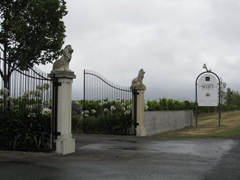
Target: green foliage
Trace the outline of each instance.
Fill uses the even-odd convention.
[[[3,111],[1,112],[0,123],[0,147],[8,148],[13,149],[26,149],[30,150],[41,149],[45,149],[45,150],[49,149],[50,142],[51,124],[51,118],[48,116],[30,116],[26,114],[19,114],[15,112]]]
[[[0,59],[2,67],[0,70],[0,74],[3,80],[4,88],[9,89],[10,84],[9,83],[12,72],[16,70],[27,70],[37,64],[44,64],[51,63],[61,55],[61,49],[64,42],[65,34],[65,27],[62,18],[67,14],[66,7],[66,2],[62,0],[0,0]],[[7,108],[8,104],[7,96],[4,96],[3,99],[5,108]]]
[[[227,86],[227,85],[220,76],[220,92],[221,104],[223,104],[225,100],[226,96],[225,90]]]
[[[168,106],[168,110],[176,110],[175,101],[172,99],[168,99],[167,102]]]
[[[189,101],[185,100],[184,103],[184,108],[185,110],[189,110],[193,108],[193,104]]]
[[[230,105],[232,104],[233,100],[233,90],[232,92],[231,88],[227,88],[226,96],[226,100],[225,104]]]
[[[175,103],[174,104],[175,110],[185,110],[184,103],[185,102],[181,102],[177,100],[173,102]]]
[[[231,88],[227,88],[227,92],[225,94],[225,105],[227,106],[227,110],[230,111],[239,110],[240,106],[240,96],[238,91],[235,92],[234,90],[231,90]]]
[[[181,102],[177,100],[162,98],[163,99],[159,99],[159,101],[155,100],[150,101],[150,100],[147,101],[148,109],[146,110],[151,111],[164,111],[181,110],[193,110],[191,109],[195,108],[195,103],[185,100],[184,102]]]
[[[147,101],[147,106],[148,106],[147,110],[150,111],[155,111],[160,110],[160,104],[161,103],[157,102],[157,100],[153,100],[151,101]]]
[[[159,99],[160,106],[160,110],[168,110],[167,99],[165,98],[161,98],[163,99]]]
[[[99,100],[93,101],[93,100],[85,102],[85,107],[81,115],[76,115],[72,117],[72,125],[75,131],[80,132],[94,133],[111,134],[128,134],[130,129],[132,125],[131,114],[131,101],[122,100],[118,99],[115,101],[109,101],[106,99],[101,101]],[[84,105],[84,101],[78,101],[79,106]],[[75,100],[74,103],[78,103]]]
[[[3,52],[8,56],[4,56],[4,61],[6,61],[10,64],[15,65],[21,69],[28,69],[27,64],[31,66],[41,63],[51,62],[59,56],[60,52],[65,36],[65,27],[62,18],[67,14],[66,7],[66,2],[63,0],[26,0],[28,1],[20,0],[10,0],[6,1],[1,1],[0,4],[0,44],[2,44]]]
[[[51,111],[49,108],[50,102],[42,99],[43,92],[49,88],[49,85],[45,84],[37,86],[35,91],[27,91],[20,97],[14,99],[9,97],[10,106],[9,110],[4,108],[2,99],[0,94],[0,147],[5,148],[13,149],[44,150],[50,150],[50,144],[51,122]]]
[[[82,119],[79,115],[75,115],[73,116],[72,117],[72,129],[74,132],[78,132],[83,133],[83,117]]]
[[[184,110],[193,110],[194,114],[195,114],[196,110],[196,104],[195,102],[191,102],[186,100],[182,102],[177,100],[162,98],[163,99],[159,99],[159,101],[155,100],[150,101],[149,99],[147,102],[147,107],[148,105],[147,111],[165,111]],[[227,111],[232,110],[230,111],[239,110],[240,106],[240,98],[238,92],[234,92],[232,93],[236,95],[233,97],[232,98],[231,103],[227,104],[221,104],[221,111]],[[216,112],[218,111],[218,107],[208,106],[204,107],[198,107],[198,115]],[[227,101],[225,102],[229,102],[231,101]]]

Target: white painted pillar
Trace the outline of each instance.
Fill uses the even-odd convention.
[[[146,136],[145,123],[145,117],[144,112],[145,106],[144,95],[146,88],[146,86],[142,83],[144,76],[145,73],[143,69],[142,68],[139,72],[137,77],[132,80],[132,84],[131,87],[130,87],[133,92],[133,106],[132,111],[133,115],[132,118],[134,121],[134,113],[135,103],[136,105],[136,122],[138,124],[136,128],[136,136]],[[135,102],[134,93],[136,93],[137,99],[136,97],[137,102]]]
[[[138,125],[136,131],[136,136],[146,136],[145,124],[144,111],[145,107],[144,94],[145,90],[137,90],[138,95],[137,96],[137,121]]]
[[[72,97],[72,85],[73,79],[77,78],[76,77],[73,71],[52,71],[50,75],[49,76],[53,78],[53,77],[58,79],[58,84],[59,84],[58,88],[57,111],[57,132],[61,132],[56,141],[56,153],[59,153],[64,155],[68,154],[76,152],[75,151],[75,140],[72,136],[71,127],[72,127],[71,122],[72,113],[71,115]]]

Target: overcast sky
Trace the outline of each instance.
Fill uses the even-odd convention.
[[[240,57],[240,0],[66,0],[67,4],[68,14],[64,19],[66,27],[66,35],[65,44],[71,44],[74,50],[69,68],[76,73],[77,78],[73,81],[73,99],[82,99],[83,87],[83,70],[87,69],[95,71],[99,73],[112,82],[124,86],[130,86],[132,79],[136,77],[142,67],[146,73],[143,82],[147,88],[145,95],[145,99],[171,98],[181,100],[195,100],[195,81],[198,75],[204,71],[203,64],[206,63],[209,68],[226,82],[228,87],[236,91],[240,91],[240,85],[239,81],[240,75],[239,67]],[[50,65],[42,68],[45,71],[50,71],[52,66]]]

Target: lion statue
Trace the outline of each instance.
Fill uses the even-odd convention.
[[[67,46],[63,49],[63,53],[62,57],[53,63],[53,71],[70,71],[69,68],[69,63],[72,57],[73,50],[71,46],[72,45],[65,45]]]
[[[134,89],[140,89],[145,90],[146,88],[146,87],[142,82],[144,77],[145,71],[142,69],[140,69],[137,77],[132,80],[132,84],[130,88],[133,90]]]

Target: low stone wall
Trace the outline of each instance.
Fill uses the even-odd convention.
[[[193,117],[193,111],[189,111],[191,110],[187,111],[146,111],[144,112],[145,118],[145,128],[146,136],[158,134],[169,131],[177,130],[181,129],[185,127],[188,127],[192,125]]]

